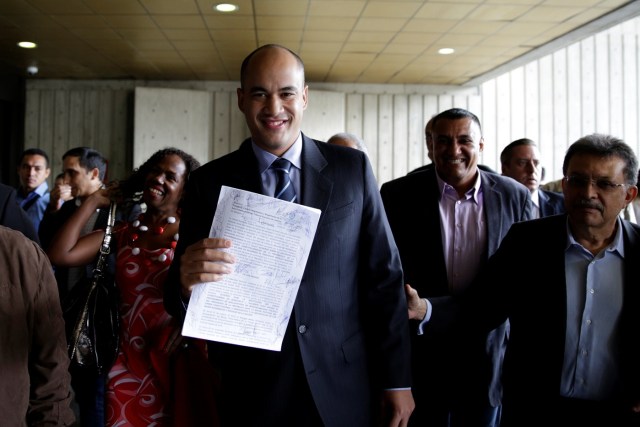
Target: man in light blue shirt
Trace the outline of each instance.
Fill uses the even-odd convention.
[[[638,195],[636,184],[638,162],[631,148],[619,139],[606,135],[594,134],[583,137],[569,147],[563,165],[563,190],[567,214],[514,224],[478,280],[486,284],[481,293],[472,292],[457,302],[467,318],[458,325],[467,328],[488,328],[509,318],[510,334],[504,362],[502,427],[518,426],[565,425],[608,427],[640,426],[640,349],[637,343],[640,321],[640,270],[637,265],[640,255],[640,227],[620,218],[618,213]],[[429,323],[447,321],[448,312],[434,308]],[[533,261],[544,268],[532,268]]]
[[[18,174],[20,178],[20,186],[17,193],[17,200],[21,208],[26,212],[33,224],[36,231],[38,230],[41,221],[49,203],[50,197],[48,185],[46,181],[50,174],[49,159],[45,151],[37,148],[32,148],[24,151],[22,155],[20,164],[18,167]]]

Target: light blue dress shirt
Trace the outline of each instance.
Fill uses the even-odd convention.
[[[17,191],[17,201],[21,208],[28,204],[27,210],[26,208],[25,211],[32,222],[37,232],[40,224],[50,200],[50,194],[48,190],[48,183],[45,181],[34,190],[23,197],[21,191]],[[31,203],[32,198],[35,198],[35,202]]]
[[[618,327],[623,301],[624,261],[624,249],[620,219],[617,219],[617,231],[614,239],[608,247],[594,256],[574,239],[567,224],[567,247],[565,251],[565,265],[567,301],[567,322],[565,348],[560,394],[565,397],[595,400],[605,400],[614,396],[620,384],[619,358],[618,349],[619,338]]]

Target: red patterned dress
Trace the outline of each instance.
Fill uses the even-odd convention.
[[[120,308],[121,320],[120,351],[114,365],[109,372],[106,394],[106,426],[171,426],[171,417],[169,411],[169,357],[160,349],[169,331],[168,325],[172,317],[165,311],[163,304],[163,283],[174,255],[173,247],[154,250],[132,247],[127,240],[127,226],[119,231],[119,241],[116,265],[116,281],[120,294],[121,303]]]

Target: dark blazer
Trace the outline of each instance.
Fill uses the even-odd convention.
[[[538,193],[540,208],[540,217],[544,217],[559,214],[565,213],[564,198],[563,194],[539,189]]]
[[[503,410],[505,425],[514,426],[547,425],[559,395],[565,340],[566,310],[565,252],[567,239],[567,215],[559,215],[514,225],[489,263],[480,280],[487,284],[483,292],[471,295],[469,305],[484,313],[481,318],[488,328],[510,318],[510,337],[504,361],[503,383],[504,387]],[[625,382],[625,392],[619,401],[627,405],[640,399],[640,348],[637,344],[640,322],[640,269],[636,266],[640,256],[640,227],[622,220],[624,245],[624,264],[623,305],[619,328],[620,332],[621,378]],[[479,323],[477,314],[471,316],[468,325]],[[522,252],[522,242],[527,242],[527,253]],[[531,268],[533,262],[545,268]],[[611,420],[610,425],[621,425]],[[528,254],[537,254],[535,260]]]
[[[312,140],[303,135],[301,182],[301,204],[320,209],[322,213],[281,352],[276,352],[218,343],[209,346],[222,380],[221,413],[224,422],[226,412],[234,417],[231,425],[270,425],[270,407],[281,404],[289,386],[284,387],[284,394],[278,394],[279,384],[290,379],[294,353],[298,352],[313,399],[324,424],[330,426],[369,426],[372,397],[370,371],[376,372],[374,383],[384,389],[410,386],[410,347],[400,258],[387,222],[376,182],[366,155],[360,151]],[[165,290],[165,305],[170,313],[181,316],[184,311],[179,295],[180,257],[186,247],[208,236],[222,184],[262,194],[262,182],[250,140],[246,140],[239,149],[192,172],[187,186],[180,227],[180,238]],[[372,355],[381,356],[374,361]]]
[[[0,183],[0,224],[18,231],[37,243],[40,243],[37,232],[34,227],[32,222],[24,211],[17,202],[15,189],[9,186]]]
[[[487,334],[453,333],[446,323],[438,324],[436,317],[428,325],[423,336],[418,336],[412,329],[413,371],[413,389],[416,402],[416,413],[426,406],[438,405],[436,398],[446,400],[449,393],[458,400],[467,398],[470,404],[490,403],[496,406],[500,401],[500,388],[497,380],[504,343],[504,327],[491,337],[489,357],[485,349],[487,342]],[[451,298],[448,283],[442,241],[439,207],[439,192],[435,170],[431,169],[410,174],[381,185],[381,193],[387,215],[400,253],[406,282],[418,290],[419,296],[428,298],[437,311],[438,306]],[[529,191],[516,181],[494,174],[480,171],[487,231],[487,243],[486,258],[495,252],[512,224],[519,221],[530,219],[532,206]]]

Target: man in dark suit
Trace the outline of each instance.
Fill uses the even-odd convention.
[[[409,424],[417,426],[493,426],[497,423],[500,394],[499,374],[504,346],[506,324],[487,336],[486,332],[472,334],[430,324],[425,333],[420,335],[422,323],[430,321],[427,311],[451,298],[466,293],[472,280],[488,258],[494,252],[512,224],[531,217],[531,203],[527,189],[513,180],[479,170],[476,164],[484,143],[478,118],[467,110],[451,109],[441,113],[433,119],[433,155],[435,168],[413,173],[384,184],[381,189],[382,198],[396,242],[400,251],[408,296],[419,300],[421,314],[412,330],[413,369],[413,388],[416,408]]]
[[[640,425],[640,348],[637,344],[640,322],[640,271],[636,265],[640,255],[640,227],[620,218],[618,213],[636,197],[638,190],[636,186],[638,163],[632,149],[619,139],[606,135],[593,134],[583,137],[569,147],[563,163],[563,190],[567,214],[514,224],[478,280],[487,285],[481,292],[474,292],[462,301],[469,316],[460,326],[467,328],[481,327],[490,328],[508,318],[510,322],[510,337],[504,360],[503,426],[525,427],[546,425],[607,426],[623,427]],[[527,253],[535,253],[545,268],[531,269],[531,257],[520,250],[526,241]],[[449,318],[449,312],[433,309],[433,321]]]
[[[540,190],[540,182],[542,179],[542,169],[539,158],[539,153],[536,144],[531,139],[523,138],[514,141],[507,145],[501,153],[500,158],[502,170],[502,175],[512,178],[524,185],[529,189],[535,209],[533,210],[534,218],[538,218],[553,215],[564,213],[564,200],[562,194],[548,191]]]
[[[39,243],[38,235],[30,219],[24,211],[18,204],[15,189],[6,185],[0,183],[0,224],[18,231],[37,243]]]
[[[292,162],[290,174],[298,202],[323,211],[280,352],[276,352],[221,343],[210,343],[210,356],[221,377],[220,410],[222,426],[368,426],[379,415],[381,398],[386,410],[385,425],[405,425],[413,407],[410,385],[410,361],[407,310],[399,255],[386,219],[375,180],[366,155],[362,152],[313,140],[299,132],[308,94],[302,60],[292,51],[277,45],[265,45],[252,52],[241,66],[241,87],[237,90],[239,108],[245,116],[251,135],[238,150],[203,166],[192,174],[187,185],[180,230],[180,239],[166,285],[165,304],[170,313],[182,317],[193,286],[219,279],[230,271],[228,264],[235,260],[232,255],[219,249],[232,247],[230,241],[220,238],[208,238],[221,186],[225,185],[272,196],[276,177],[270,165],[280,157]]]

